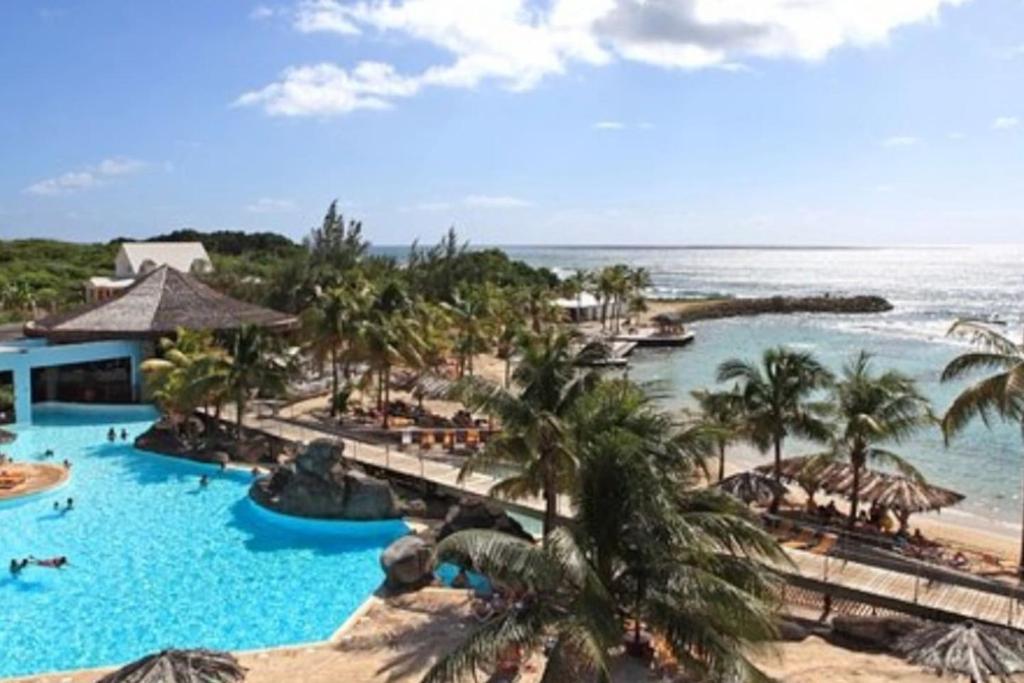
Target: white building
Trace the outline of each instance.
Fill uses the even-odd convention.
[[[115,259],[115,277],[95,276],[85,282],[85,298],[88,303],[107,300],[115,296],[134,283],[137,278],[165,264],[183,273],[200,274],[212,272],[213,268],[210,258],[201,242],[143,242],[131,243],[127,242],[122,244]]]
[[[582,292],[578,297],[553,299],[552,304],[563,311],[564,318],[572,322],[596,321],[600,319],[601,304],[595,296],[587,292]]]

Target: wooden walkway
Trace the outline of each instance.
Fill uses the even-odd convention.
[[[968,619],[1024,630],[1024,603],[1006,595],[940,581],[932,581],[907,573],[794,549],[786,549],[793,566],[779,566],[778,570],[791,585],[882,608],[933,619],[949,621]],[[369,444],[339,437],[307,416],[294,414],[275,418],[252,419],[247,425],[286,439],[306,442],[320,438],[335,438],[344,442],[346,457],[369,467],[429,484],[450,493],[491,498],[490,489],[499,479],[484,473],[475,473],[460,482],[458,478],[460,458],[443,452],[401,452],[394,448]],[[544,509],[540,498],[513,501],[495,500],[510,511],[536,515]],[[562,498],[559,505],[560,514],[569,513],[568,500]]]

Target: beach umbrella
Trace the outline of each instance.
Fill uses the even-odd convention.
[[[935,510],[953,505],[963,500],[965,495],[906,476],[884,475],[875,477],[868,485],[862,487],[861,496],[863,500],[910,513]]]
[[[895,648],[912,663],[932,669],[942,676],[949,674],[969,677],[973,683],[985,683],[991,679],[999,681],[1009,681],[1009,676],[1024,671],[1024,633],[1003,628],[966,621],[955,624],[933,623],[922,627],[901,638]]]
[[[234,683],[244,680],[246,669],[240,666],[236,658],[230,653],[202,649],[186,650],[168,649],[139,659],[100,679],[97,683]]]
[[[769,476],[756,470],[749,470],[732,475],[718,482],[717,487],[748,504],[754,502],[764,505],[770,503],[775,497],[779,497],[785,494],[786,487]]]

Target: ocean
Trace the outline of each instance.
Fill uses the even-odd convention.
[[[811,351],[836,372],[850,356],[863,348],[874,354],[878,368],[896,368],[913,377],[941,414],[964,384],[942,384],[939,380],[944,365],[966,347],[945,334],[956,318],[971,317],[1002,321],[1013,338],[1021,338],[1024,302],[1024,246],[813,249],[809,248],[539,247],[504,247],[512,257],[565,274],[577,268],[591,269],[618,262],[649,269],[653,282],[652,295],[663,298],[712,295],[745,296],[829,294],[879,294],[893,303],[894,310],[885,314],[769,316],[693,323],[696,343],[681,350],[642,350],[634,354],[629,375],[636,380],[657,382],[663,390],[665,406],[674,411],[690,404],[691,390],[716,386],[714,377],[717,364],[731,357],[756,359],[766,347],[782,344]],[[988,430],[979,422],[972,425],[946,447],[937,426],[891,448],[913,463],[932,482],[962,492],[968,497],[959,506],[941,513],[944,520],[1012,534],[1020,529],[1021,483],[1024,449],[1020,426],[996,424]],[[768,462],[770,457],[741,446],[729,454],[733,462],[746,465]],[[784,456],[813,452],[816,446],[794,442],[786,445]]]

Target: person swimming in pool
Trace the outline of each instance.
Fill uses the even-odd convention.
[[[66,502],[66,508],[64,508],[68,511],[72,510],[74,505],[74,501],[72,497],[69,497]]]
[[[122,428],[120,433],[120,437],[122,441],[126,441],[128,438],[128,434],[126,430],[127,429]]]
[[[200,487],[204,488],[208,486],[209,480],[208,476],[206,475],[202,475],[199,482]]]
[[[35,565],[42,567],[60,569],[69,563],[65,555],[40,560],[41,559],[30,558]]]
[[[114,427],[110,427],[107,434],[107,438],[110,443],[116,441],[117,436],[116,431]]]
[[[20,561],[13,557],[10,562],[9,569],[11,575],[15,576],[19,575],[24,566]]]
[[[45,458],[50,458],[54,457],[54,450],[49,448],[45,450],[44,455]]]

